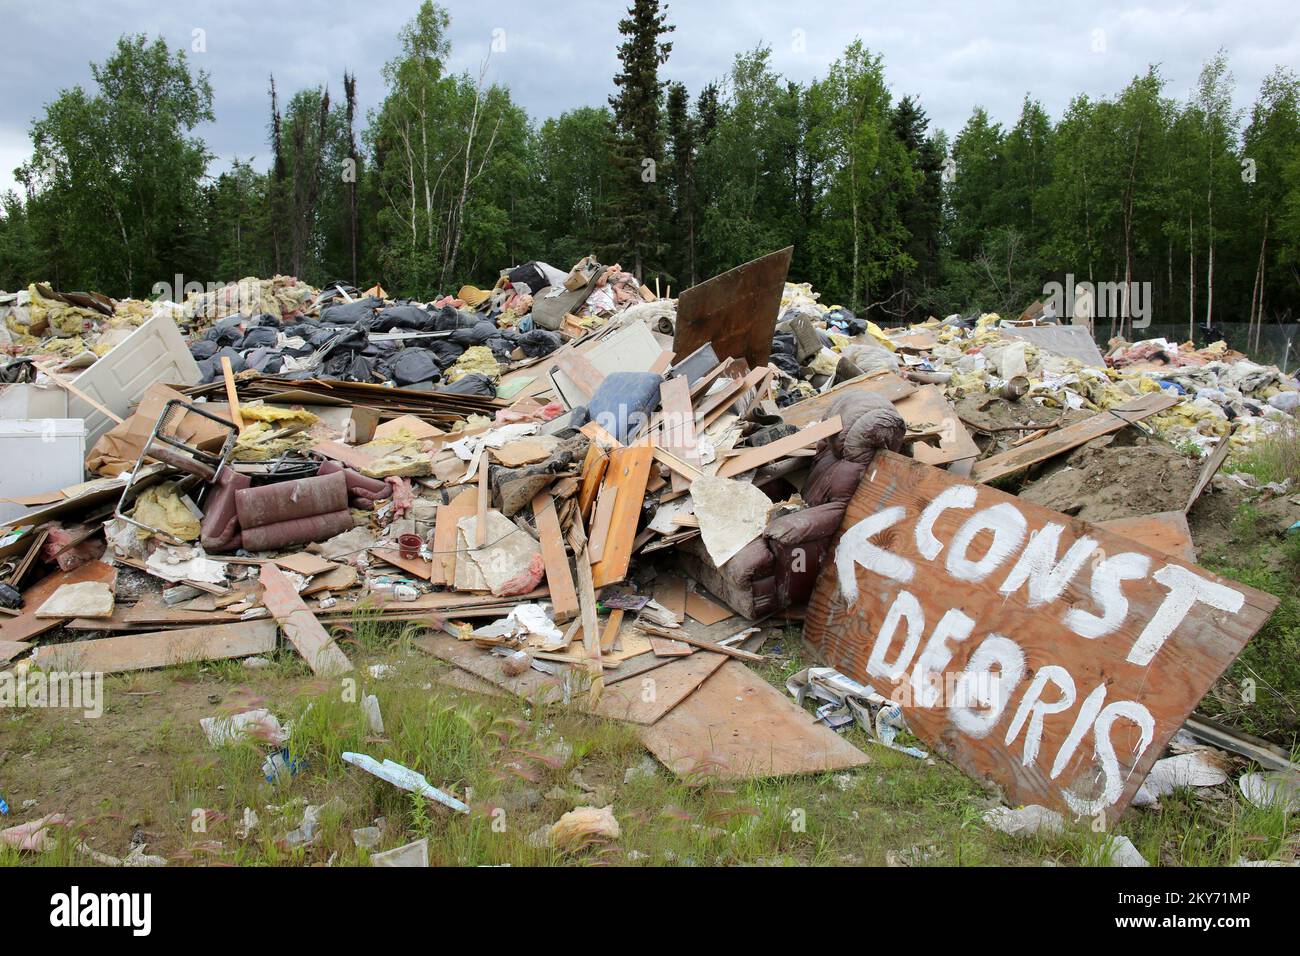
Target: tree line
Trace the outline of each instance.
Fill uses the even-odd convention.
[[[1268,75],[1248,112],[1233,108],[1230,66],[1222,51],[1203,65],[1195,91],[1180,101],[1155,65],[1110,97],[1077,96],[1056,120],[1028,95],[1014,124],[1005,129],[978,106],[955,137],[933,127],[917,98],[892,94],[881,58],[855,39],[819,78],[804,85],[779,75],[765,46],[738,54],[728,72],[693,96],[671,77],[672,25],[660,0],[633,0],[620,24],[619,70],[607,107],[583,107],[534,123],[506,89],[478,74],[449,71],[448,12],[427,0],[399,34],[399,53],[382,70],[385,98],[365,118],[357,115],[356,78],[345,73],[339,99],[325,86],[284,93],[268,78],[268,169],[238,159],[218,175],[196,127],[215,118],[210,78],[160,38],[126,35],[102,64],[91,65],[93,88],[64,90],[31,125],[32,158],[16,171],[24,191],[5,196],[0,224],[0,287],[14,289],[41,278],[61,287],[140,295],[177,274],[203,282],[284,273],[318,284],[339,279],[424,299],[468,283],[490,285],[503,267],[537,258],[564,268],[589,252],[676,291],[778,247],[794,244],[793,279],[811,282],[823,297],[890,325],[976,309],[1014,314],[1066,274],[1095,283],[1148,283],[1156,321],[1188,326],[1247,323],[1254,338],[1264,325],[1293,321],[1300,302],[1300,81],[1282,66]],[[1099,333],[1132,332],[1121,313],[1099,321]]]

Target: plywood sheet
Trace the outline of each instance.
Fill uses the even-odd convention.
[[[688,355],[707,343],[711,343],[718,358],[738,357],[746,359],[753,370],[765,366],[769,359],[773,334],[793,251],[791,246],[751,261],[682,292],[678,300],[673,350],[678,355]]]
[[[734,779],[773,777],[846,769],[869,763],[869,756],[820,723],[739,661],[728,660],[692,694],[659,721],[641,731],[642,742],[669,769],[682,778],[707,777]]]
[[[1133,539],[1158,552],[1178,557],[1189,562],[1196,562],[1196,554],[1189,526],[1184,511],[1174,511],[1142,516],[1107,520],[1098,523],[1100,527]]]

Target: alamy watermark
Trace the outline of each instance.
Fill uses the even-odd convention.
[[[1048,282],[1043,287],[1045,302],[1059,318],[1077,320],[1075,324],[1091,324],[1094,319],[1111,318],[1131,318],[1132,329],[1145,329],[1151,324],[1152,299],[1152,284],[1148,282],[1076,282],[1073,274],[1067,272],[1064,283]]]
[[[33,669],[21,674],[8,671],[0,672],[0,709],[62,709],[81,710],[87,719],[101,718],[104,711],[104,676],[102,672],[54,671],[46,672]]]

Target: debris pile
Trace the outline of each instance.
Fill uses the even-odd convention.
[[[1230,450],[1294,422],[1298,382],[1221,348],[1116,342],[1104,357],[1084,329],[982,315],[885,330],[787,280],[788,248],[665,299],[621,269],[586,258],[566,271],[535,261],[505,270],[496,284],[417,303],[337,283],[319,291],[290,278],[250,279],[176,303],[117,302],[33,286],[7,303],[8,388],[55,388],[67,406],[16,418],[94,421],[71,465],[23,460],[0,526],[0,659],[20,674],[72,667],[114,673],[206,660],[262,658],[284,637],[317,675],[339,676],[353,667],[333,629],[361,615],[422,625],[414,645],[487,687],[636,724],[647,747],[673,773],[737,778],[846,769],[869,759],[837,731],[859,722],[875,742],[925,760],[945,735],[909,731],[915,704],[894,696],[897,674],[825,637],[829,617],[853,607],[859,571],[908,581],[916,563],[886,551],[855,503],[903,464],[919,470],[904,510],[969,509],[991,482],[1065,464],[1024,491],[1059,521],[1031,537],[1030,609],[1057,598],[1090,551],[1055,551],[1063,526],[1089,520],[1131,539],[1142,558],[1114,571],[1120,581],[1144,576],[1158,551],[1186,573],[1194,556],[1184,517]],[[765,624],[806,619],[826,663],[790,678],[792,702],[746,665],[764,662]],[[1163,455],[1177,473],[1131,515],[1105,495]],[[405,768],[345,753],[361,769],[460,809],[461,801]],[[1120,810],[1196,699],[1159,710],[1160,729],[1126,795],[1105,794]],[[906,617],[911,652],[932,628],[919,607],[860,622],[885,636]],[[547,835],[556,843],[612,828],[605,808],[588,808]],[[971,629],[954,622],[922,646],[936,676]],[[1206,660],[1194,683],[1209,686],[1262,621],[1250,618],[1233,649]],[[1204,467],[1170,451],[1167,442],[1191,443],[1208,454]],[[924,555],[941,525],[932,517],[915,532]],[[134,382],[134,395],[111,391],[109,380]],[[160,348],[135,348],[138,333]]]

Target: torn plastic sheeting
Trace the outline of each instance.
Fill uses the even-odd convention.
[[[368,755],[351,752],[345,752],[341,755],[343,760],[371,774],[400,788],[429,798],[456,812],[467,814],[471,811],[466,804],[446,793],[432,786],[423,775],[391,760],[386,759],[381,763]]]

